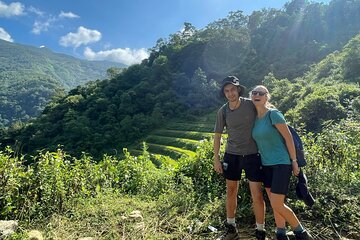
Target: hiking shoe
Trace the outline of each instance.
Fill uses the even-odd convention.
[[[266,231],[264,230],[260,230],[256,229],[255,232],[255,236],[257,240],[265,240],[266,235]]]
[[[314,239],[310,234],[308,231],[305,230],[300,233],[295,233],[295,239],[298,240],[312,240]]]
[[[289,239],[287,235],[276,235],[276,239],[279,240],[289,240]]]
[[[223,235],[219,238],[217,239],[222,240],[240,240],[240,238],[237,230],[235,226],[231,225],[232,224],[225,223],[226,231],[224,235]]]

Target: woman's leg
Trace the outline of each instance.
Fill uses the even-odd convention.
[[[276,225],[277,228],[285,228],[286,226],[286,222],[284,218],[273,208],[273,212]],[[271,202],[271,194],[272,194],[270,190],[270,188],[265,188],[268,196]]]
[[[275,213],[281,216],[277,216],[279,221],[280,221],[279,224],[282,224],[280,218],[281,217],[286,220],[293,229],[294,229],[300,225],[300,222],[292,210],[284,203],[285,196],[286,195],[273,193],[271,192],[269,197],[270,199],[271,205],[274,211],[274,215],[275,217]]]

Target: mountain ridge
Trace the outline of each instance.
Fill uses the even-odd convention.
[[[61,53],[57,53],[48,48],[43,48],[0,40],[0,97],[1,107],[0,126],[7,126],[16,121],[26,121],[38,115],[45,105],[53,96],[60,92],[65,92],[79,85],[82,85],[89,81],[106,78],[107,70],[112,67],[124,69],[125,65],[117,63],[105,61],[90,61],[76,58],[72,56]]]

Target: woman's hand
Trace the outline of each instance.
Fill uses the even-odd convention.
[[[298,176],[300,171],[300,169],[298,165],[297,161],[292,161],[292,169],[295,176]]]

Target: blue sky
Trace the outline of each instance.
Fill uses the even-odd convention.
[[[0,38],[12,42],[40,47],[44,46],[53,50],[80,58],[92,60],[107,60],[120,62],[127,65],[139,62],[148,56],[147,49],[153,47],[159,38],[166,38],[170,35],[181,30],[184,22],[189,22],[199,29],[216,20],[226,17],[230,11],[242,10],[248,16],[252,11],[271,7],[280,8],[288,1],[282,0],[102,0],[21,0],[17,1],[5,0],[0,0]]]

